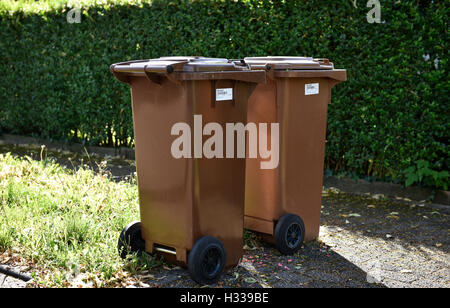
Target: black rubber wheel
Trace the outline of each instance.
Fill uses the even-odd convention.
[[[139,254],[145,251],[145,242],[142,237],[141,230],[141,222],[137,221],[138,222],[133,222],[127,225],[122,231],[119,237],[118,244],[118,250],[121,258],[125,259],[129,253],[137,253]]]
[[[274,235],[275,245],[282,254],[289,255],[293,254],[298,251],[301,247],[304,241],[305,233],[305,228],[303,220],[298,216],[294,214],[287,214],[282,216],[276,225]]]
[[[202,284],[212,284],[218,281],[225,268],[226,260],[226,251],[221,241],[215,237],[209,236],[205,236],[198,240],[194,245],[188,256],[188,269],[193,280]]]

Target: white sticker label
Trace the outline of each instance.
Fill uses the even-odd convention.
[[[233,100],[233,88],[219,88],[221,89],[216,89],[216,101],[222,101]]]
[[[305,84],[305,95],[312,95],[319,94],[319,83],[315,83],[311,84]]]

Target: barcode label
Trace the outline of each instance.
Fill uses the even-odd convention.
[[[319,94],[319,83],[315,83],[311,84],[305,84],[305,95],[312,95]]]
[[[220,101],[233,100],[233,88],[219,88],[221,89],[216,89],[216,101]]]

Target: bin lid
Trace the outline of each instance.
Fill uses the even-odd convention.
[[[244,62],[248,64],[252,67],[257,66],[261,66],[270,65],[273,69],[278,70],[285,70],[289,69],[302,70],[331,70],[334,68],[333,64],[327,59],[317,59],[310,57],[279,56],[268,56],[266,57],[248,57],[244,58]]]
[[[163,57],[145,60],[138,60],[119,63],[111,65],[110,70],[120,81],[127,82],[129,76],[147,75],[147,77],[151,77],[155,80],[161,77],[165,77],[180,80],[213,79],[231,79],[252,82],[265,82],[265,72],[252,70],[248,65],[242,62],[237,62],[222,58],[210,58],[195,56],[175,56],[173,57]]]
[[[169,73],[173,71],[178,72],[192,72],[215,71],[239,71],[248,70],[248,67],[242,64],[238,64],[223,58],[211,58],[187,56],[175,56],[173,57],[162,57],[153,59],[133,61],[113,64],[115,71],[130,72],[137,72],[141,71],[152,72],[156,72],[154,73],[163,72],[166,68]]]

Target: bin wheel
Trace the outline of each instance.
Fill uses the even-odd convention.
[[[141,222],[137,221],[129,224],[123,229],[119,237],[118,244],[118,249],[121,259],[125,259],[129,253],[140,253],[145,251],[145,242],[142,237],[141,230]]]
[[[219,280],[220,277],[224,270],[226,261],[226,251],[221,241],[217,238],[210,236],[205,236],[198,240],[194,245],[188,256],[188,270],[193,280],[199,283],[212,284]]]
[[[275,245],[278,250],[283,254],[288,255],[293,254],[300,249],[303,243],[305,235],[305,228],[303,220],[298,216],[294,214],[287,214],[282,216],[276,225],[274,235]]]

